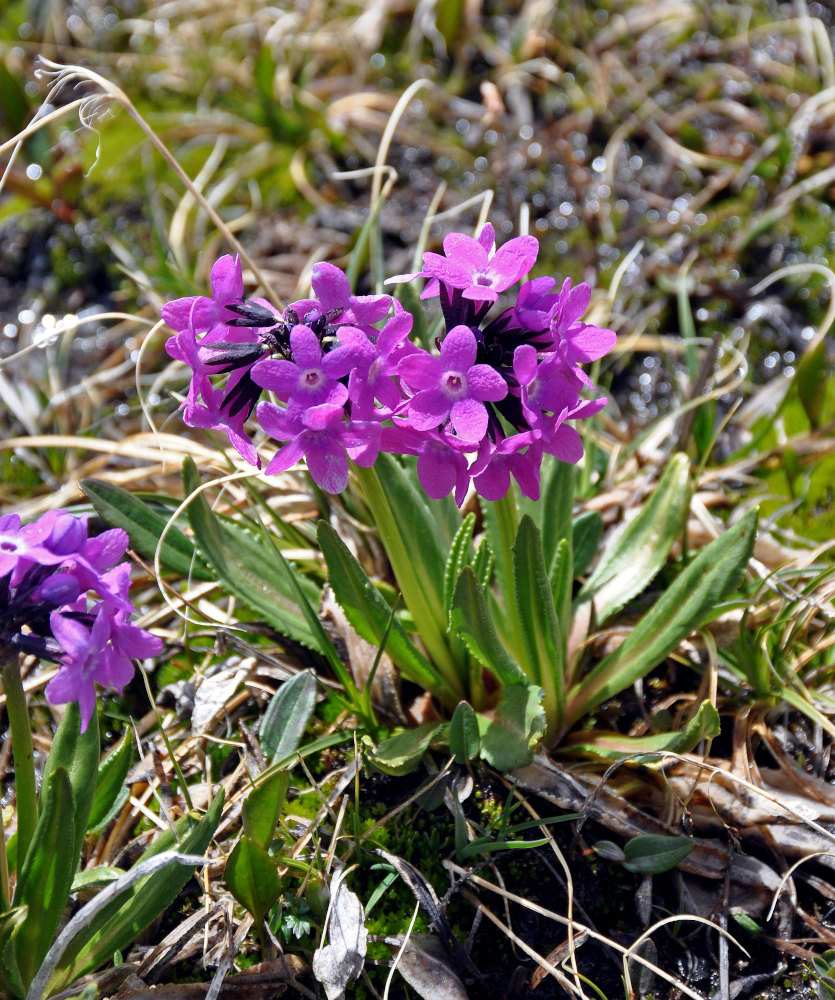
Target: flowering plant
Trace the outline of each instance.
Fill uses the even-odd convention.
[[[135,937],[138,930],[164,909],[184,879],[162,872],[165,886],[145,883],[142,908],[133,899],[107,914],[107,940],[101,940],[103,920],[85,920],[85,932],[75,938],[70,963],[44,962],[71,892],[87,828],[105,821],[116,803],[131,760],[132,741],[126,737],[105,766],[109,780],[100,780],[95,684],[121,691],[134,674],[131,659],[155,656],[162,650],[162,640],[130,622],[130,565],[124,559],[128,543],[128,533],[116,527],[91,538],[87,518],[60,510],[49,512],[25,526],[15,513],[0,518],[0,666],[15,765],[16,831],[11,841],[0,840],[0,993],[22,998],[36,979],[65,982],[102,962],[101,944],[107,957]],[[46,684],[46,697],[53,704],[69,703],[54,739],[37,794],[29,716],[19,668],[20,653],[59,663],[59,670]]]
[[[336,599],[361,637],[385,648],[404,676],[422,685],[451,716],[450,722],[432,721],[382,742],[373,753],[376,765],[393,771],[411,765],[431,742],[447,745],[459,761],[479,754],[501,770],[526,764],[540,739],[553,746],[588,710],[647,674],[702,620],[737,581],[753,538],[754,516],[746,518],[693,560],[621,647],[586,671],[581,650],[592,627],[651,581],[683,530],[689,503],[689,463],[683,455],[672,460],[644,514],[603,557],[576,596],[574,578],[590,564],[601,528],[597,514],[574,518],[574,467],[585,451],[576,424],[598,413],[606,400],[583,395],[594,387],[583,365],[600,360],[615,345],[615,332],[583,321],[590,302],[590,286],[540,277],[523,281],[512,303],[494,314],[500,296],[527,277],[537,258],[538,243],[526,235],[494,248],[494,229],[488,223],[476,237],[449,233],[441,254],[424,252],[422,270],[388,279],[397,285],[425,278],[421,299],[439,298],[441,336],[418,344],[409,335],[426,326],[416,295],[412,312],[387,295],[355,296],[345,274],[327,262],[314,266],[311,297],[294,303],[281,315],[264,299],[244,299],[240,262],[224,256],[212,268],[212,295],[179,299],[163,307],[163,317],[174,330],[167,352],[193,370],[182,410],[187,425],[224,430],[238,454],[258,469],[264,433],[282,443],[263,471],[279,473],[303,458],[315,482],[328,493],[346,489],[352,459],[358,487],[388,557],[407,614],[398,615],[330,524],[320,520],[317,537]],[[211,513],[197,490],[197,470],[188,461],[183,471],[196,547],[233,591],[293,637],[329,657],[360,718],[363,702],[321,629],[299,573],[286,563],[276,575]],[[689,744],[717,722],[707,705],[684,740]],[[458,514],[473,492],[481,499],[481,538],[475,538],[476,513]],[[99,487],[90,493],[102,512],[124,506],[124,499],[112,502]],[[287,616],[287,599],[296,600],[305,622]],[[283,610],[277,615],[266,598],[267,580]],[[631,579],[618,588],[626,566]]]
[[[265,467],[268,474],[284,471],[304,457],[314,481],[329,493],[339,493],[348,485],[348,458],[365,468],[373,465],[381,451],[417,457],[417,475],[426,494],[435,500],[452,493],[461,507],[471,482],[483,499],[498,500],[507,495],[512,475],[525,496],[537,500],[543,454],[575,464],[583,455],[581,439],[571,422],[593,416],[606,403],[604,399],[581,400],[581,391],[593,388],[581,365],[601,358],[615,345],[615,332],[582,322],[591,294],[587,283],[573,287],[569,278],[556,293],[553,278],[538,278],[522,284],[515,303],[488,322],[488,314],[500,295],[528,274],[537,259],[538,243],[532,236],[517,237],[495,251],[493,226],[486,224],[477,239],[455,232],[444,240],[445,255],[425,253],[423,271],[391,278],[392,283],[428,278],[421,298],[439,297],[446,330],[436,355],[409,340],[414,317],[388,295],[353,296],[346,276],[332,264],[320,263],[312,270],[315,298],[298,301],[279,316],[264,299],[244,299],[240,261],[226,256],[212,270],[212,296],[179,299],[164,306],[162,316],[177,333],[167,343],[168,354],[190,366],[193,374],[182,408],[187,425],[224,430],[241,456],[260,469],[260,459],[245,425],[252,413],[263,431],[284,444]],[[264,389],[272,392],[282,405],[260,399]]]

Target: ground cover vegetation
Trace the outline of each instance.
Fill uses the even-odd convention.
[[[835,78],[831,14],[823,4],[392,2],[370,4],[20,3],[0,23],[0,657],[3,712],[0,884],[0,994],[12,998],[276,995],[383,997],[831,995],[835,990],[833,850],[833,385],[831,363]]]

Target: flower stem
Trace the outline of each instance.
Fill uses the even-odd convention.
[[[6,699],[6,708],[12,739],[12,747],[15,771],[15,788],[17,819],[17,866],[18,872],[24,861],[35,830],[37,819],[37,802],[34,765],[34,756],[29,713],[19,668],[17,651],[7,646],[0,648],[0,674]]]
[[[441,597],[427,580],[422,579],[416,554],[408,543],[408,534],[401,529],[397,510],[392,506],[375,468],[355,467],[366,503],[372,515],[406,605],[415,623],[417,631],[442,681],[436,694],[443,697],[444,691],[453,705],[465,697],[464,682],[451,651],[446,632]]]
[[[521,624],[517,604],[513,549],[519,525],[519,514],[512,485],[503,498],[492,502],[498,531],[499,553],[504,580],[502,589],[505,609],[506,634],[512,653],[521,664],[526,663],[524,641],[521,631]]]

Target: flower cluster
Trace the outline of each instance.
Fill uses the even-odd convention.
[[[128,596],[131,566],[123,560],[128,544],[127,533],[116,528],[88,538],[87,516],[77,517],[61,510],[48,512],[26,526],[15,513],[0,517],[0,647],[34,655],[60,663],[60,669],[45,687],[48,700],[56,704],[78,701],[84,733],[95,708],[95,683],[121,691],[134,675],[131,659],[157,655],[163,646],[159,639],[129,622],[133,608]]]
[[[554,278],[536,278],[521,285],[514,304],[491,319],[487,315],[500,296],[528,274],[536,261],[539,243],[531,236],[517,237],[495,250],[493,226],[485,224],[477,239],[456,232],[445,237],[442,254],[424,253],[422,271],[393,277],[390,282],[427,279],[421,298],[439,297],[446,328],[435,355],[409,340],[414,317],[389,295],[353,296],[346,275],[329,263],[316,264],[311,281],[315,297],[295,303],[279,316],[264,299],[244,300],[240,262],[227,255],[212,268],[212,295],[181,298],[164,306],[162,316],[176,333],[168,342],[167,351],[194,371],[182,409],[188,426],[222,429],[241,456],[260,469],[260,459],[244,425],[253,413],[261,428],[283,444],[267,466],[266,473],[282,472],[304,457],[314,480],[327,492],[338,493],[348,485],[348,460],[370,467],[382,451],[416,456],[419,479],[427,495],[437,499],[453,492],[460,506],[472,482],[479,495],[493,501],[505,495],[514,476],[525,496],[538,499],[540,467],[544,453],[575,464],[583,455],[581,438],[570,422],[597,414],[606,400],[581,398],[584,390],[594,389],[581,365],[601,358],[615,345],[615,332],[582,322],[590,297],[590,286],[566,280],[557,292]],[[262,390],[269,390],[279,403],[261,399]]]

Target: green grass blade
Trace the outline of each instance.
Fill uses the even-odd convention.
[[[665,563],[674,541],[682,535],[688,514],[690,501],[689,461],[686,455],[679,453],[670,460],[655,490],[638,515],[615,536],[602,555],[600,561],[577,597],[577,604],[591,599],[594,603],[597,622],[602,624],[648,585]]]
[[[735,525],[704,548],[681,573],[637,624],[619,648],[604,658],[592,672],[576,684],[570,693],[566,713],[566,727],[570,725],[598,704],[628,687],[655,667],[688,635],[708,618],[738,584],[753,549],[757,519],[756,511],[750,511]]]

